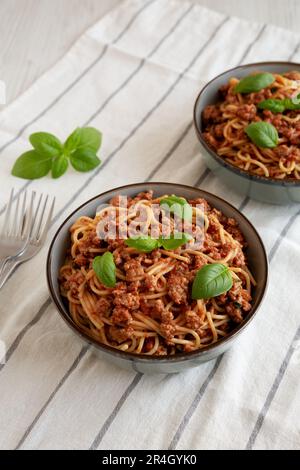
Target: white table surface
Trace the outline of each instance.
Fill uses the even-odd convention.
[[[0,16],[1,20],[0,37],[1,50],[0,55],[0,79],[5,81],[7,89],[7,103],[9,103],[29,87],[37,78],[57,61],[86,29],[123,0],[0,0]],[[300,0],[193,0],[194,2],[228,14],[237,16],[264,23],[272,23],[291,30],[299,31],[300,17]]]

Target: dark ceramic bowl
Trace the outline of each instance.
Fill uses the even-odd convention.
[[[261,303],[266,289],[268,273],[268,264],[265,249],[260,237],[249,221],[235,208],[225,201],[214,195],[196,188],[177,184],[165,183],[140,183],[117,188],[96,196],[79,207],[62,223],[54,237],[49,249],[47,261],[47,279],[51,297],[60,315],[70,328],[86,343],[90,343],[103,359],[107,359],[123,367],[144,373],[175,373],[200,364],[215,358],[229,348],[237,339],[253,318]],[[142,191],[153,190],[156,196],[173,193],[189,199],[203,197],[213,206],[222,211],[226,216],[235,218],[238,222],[243,233],[248,243],[247,253],[250,268],[257,282],[257,286],[253,289],[253,307],[243,322],[226,337],[215,343],[193,352],[183,353],[173,356],[147,356],[124,352],[97,342],[79,330],[69,315],[68,309],[60,294],[58,282],[58,272],[64,261],[69,241],[69,228],[79,217],[85,215],[93,217],[99,204],[108,202],[112,197],[119,194],[133,196]]]
[[[218,91],[221,85],[226,84],[231,77],[241,78],[257,71],[262,71],[274,73],[282,73],[293,70],[300,72],[300,64],[289,62],[263,62],[239,66],[229,70],[219,75],[209,82],[201,91],[196,100],[194,108],[194,124],[197,136],[200,142],[202,154],[208,167],[220,178],[231,187],[235,188],[237,192],[245,196],[261,201],[274,204],[288,204],[292,202],[300,202],[300,180],[292,180],[286,181],[253,175],[246,171],[240,169],[227,162],[208,146],[202,135],[202,112],[207,105],[212,104],[218,101]]]

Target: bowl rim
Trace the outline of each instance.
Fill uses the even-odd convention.
[[[147,183],[133,183],[110,189],[91,198],[72,211],[60,225],[52,239],[48,251],[46,263],[46,275],[50,296],[56,307],[57,311],[70,328],[86,342],[105,352],[124,359],[135,362],[177,363],[189,360],[204,354],[209,351],[213,350],[237,337],[249,324],[253,319],[257,312],[266,294],[269,274],[268,259],[264,244],[259,234],[249,219],[230,203],[214,194],[192,186],[174,183],[164,182],[151,182]],[[260,245],[262,252],[265,275],[263,279],[263,284],[261,292],[258,297],[256,307],[251,309],[244,321],[240,324],[225,337],[200,349],[189,352],[184,352],[171,356],[151,356],[143,354],[137,354],[120,350],[96,341],[78,328],[71,318],[67,310],[62,308],[54,289],[51,273],[51,268],[53,252],[53,248],[57,238],[61,231],[67,224],[74,214],[98,198],[108,197],[113,192],[129,189],[140,191],[146,190],[158,185],[164,185],[172,187],[176,186],[179,190],[181,189],[191,190],[199,192],[199,197],[211,196],[228,206],[228,209],[238,213],[250,227],[254,233]]]
[[[229,69],[219,74],[206,83],[197,96],[194,104],[193,113],[193,121],[197,136],[200,142],[207,152],[220,164],[230,171],[239,175],[240,176],[249,180],[253,180],[259,183],[266,183],[272,185],[288,187],[296,187],[300,186],[300,180],[295,179],[285,180],[280,180],[275,178],[256,175],[241,169],[226,161],[213,150],[206,142],[202,135],[202,131],[196,115],[199,106],[199,102],[203,93],[213,84],[215,80],[230,72],[234,73],[234,71],[241,70],[248,67],[260,67],[268,65],[288,65],[292,67],[294,66],[298,68],[300,67],[300,63],[287,61],[264,61],[262,62],[257,62],[240,65]],[[200,108],[201,113],[204,110]]]

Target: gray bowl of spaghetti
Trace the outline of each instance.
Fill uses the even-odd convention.
[[[47,261],[47,277],[50,294],[62,318],[84,343],[89,343],[100,356],[120,366],[143,373],[175,373],[213,359],[227,350],[248,326],[261,304],[266,290],[268,273],[267,255],[261,239],[254,227],[238,210],[219,197],[194,187],[168,183],[139,183],[116,188],[94,197],[75,210],[62,224],[55,235],[50,246]]]
[[[293,202],[300,202],[300,64],[288,62],[262,62],[240,66],[225,72],[211,80],[201,91],[196,100],[194,108],[194,125],[201,147],[201,153],[208,167],[220,178],[239,193],[254,199],[273,204],[289,204]]]

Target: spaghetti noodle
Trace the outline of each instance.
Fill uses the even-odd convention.
[[[203,136],[209,146],[229,163],[252,174],[269,178],[284,179],[300,179],[300,110],[294,109],[275,114],[268,109],[260,109],[256,106],[263,100],[272,99],[280,100],[297,96],[300,92],[300,72],[289,72],[284,74],[273,74],[275,80],[272,84],[257,92],[245,94],[235,93],[234,89],[239,81],[235,78],[231,78],[228,83],[219,89],[221,100],[216,104],[206,106],[203,112]],[[246,136],[245,129],[250,122],[265,121],[271,123],[277,130],[279,137],[278,147],[273,148],[259,148]]]
[[[70,227],[71,245],[65,262],[60,270],[59,279],[61,292],[68,303],[71,317],[80,330],[99,342],[127,352],[150,355],[170,355],[199,349],[224,337],[240,323],[251,308],[251,290],[255,282],[248,268],[244,252],[245,242],[235,220],[225,216],[218,210],[210,207],[204,199],[189,200],[192,210],[191,227],[196,231],[196,215],[200,204],[203,209],[204,224],[198,231],[203,231],[203,242],[200,247],[187,244],[174,250],[156,249],[148,253],[142,253],[134,248],[127,246],[124,239],[98,239],[97,226],[106,213],[115,210],[117,215],[116,225],[125,220],[134,222],[140,210],[144,209],[150,220],[156,221],[160,234],[163,229],[161,220],[155,218],[155,214],[152,208],[154,203],[159,203],[161,198],[154,199],[152,192],[139,194],[128,201],[127,214],[119,205],[118,198],[114,198],[108,207],[97,212],[95,217],[81,217]],[[190,293],[190,286],[198,270],[204,266],[212,263],[222,263],[229,267],[233,282],[232,288],[227,292],[214,298],[193,300]],[[103,285],[96,275],[92,266],[95,257],[108,251],[113,254],[116,270],[117,283],[112,289]]]

